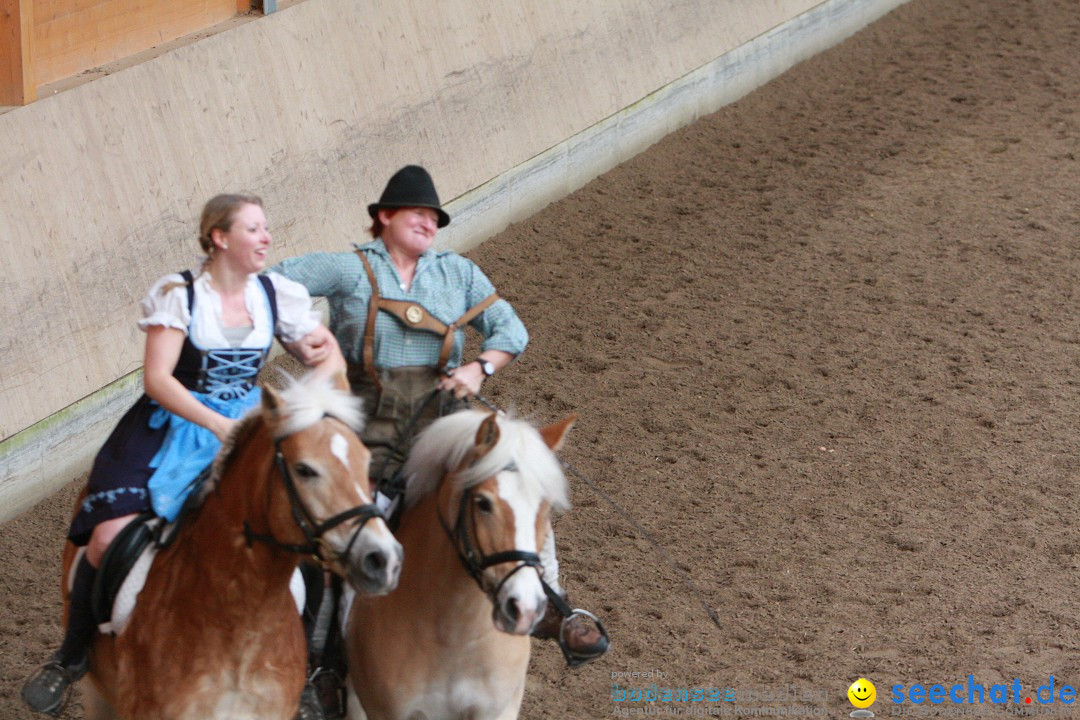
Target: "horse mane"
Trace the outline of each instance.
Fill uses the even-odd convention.
[[[299,381],[282,371],[287,387],[278,393],[284,405],[278,409],[278,419],[273,435],[275,440],[296,433],[321,421],[323,417],[329,415],[341,421],[359,434],[363,428],[365,419],[360,398],[336,387],[331,379],[310,373],[304,379]]]
[[[525,492],[547,501],[556,509],[566,509],[569,505],[567,484],[560,464],[555,454],[546,444],[535,427],[523,420],[499,415],[496,419],[500,437],[495,447],[476,463],[456,474],[455,479],[461,489],[467,489],[512,466],[517,470]],[[463,410],[436,420],[419,435],[402,470],[406,479],[406,507],[411,507],[437,488],[443,477],[459,468],[475,445],[475,437],[481,423],[490,413],[476,410]]]
[[[361,399],[334,386],[332,380],[310,373],[299,381],[284,371],[279,371],[286,381],[286,387],[277,393],[282,403],[275,412],[277,419],[272,439],[279,439],[314,425],[328,415],[340,420],[359,434],[365,421]],[[261,405],[252,409],[243,417],[224,442],[214,461],[210,476],[204,483],[199,494],[198,504],[216,488],[225,470],[264,422],[266,413]]]

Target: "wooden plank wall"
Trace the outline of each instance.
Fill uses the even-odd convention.
[[[161,44],[215,25],[251,9],[251,0],[0,0],[0,105],[23,105],[36,100],[37,87],[77,75],[82,72],[147,50]]]
[[[33,0],[34,42],[34,83],[41,85],[74,75],[85,70],[132,55],[160,44],[224,21],[237,13],[237,0]]]
[[[36,99],[32,60],[33,30],[33,0],[0,0],[0,105],[24,105]]]

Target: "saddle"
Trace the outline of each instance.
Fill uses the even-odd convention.
[[[95,620],[99,625],[110,625],[113,619],[113,608],[122,587],[138,561],[151,546],[156,547],[163,521],[152,512],[146,511],[125,526],[107,548],[95,578],[91,594],[91,608]]]
[[[91,613],[101,632],[117,634],[123,631],[134,607],[136,598],[143,586],[154,558],[159,550],[167,548],[177,536],[180,528],[191,520],[199,503],[197,486],[189,495],[175,521],[168,523],[152,511],[143,512],[125,526],[110,543],[103,557],[91,590]],[[303,613],[305,605],[304,585],[299,569],[290,580],[290,591],[296,603],[298,612]],[[209,477],[210,467],[193,482],[200,485]]]
[[[194,486],[180,510],[176,519],[170,524],[151,510],[143,512],[125,526],[111,542],[105,552],[91,590],[91,611],[102,632],[120,632],[135,603],[135,598],[143,585],[152,560],[157,551],[168,546],[181,526],[187,522],[198,504],[199,489],[212,472],[209,466],[192,482]],[[136,565],[140,565],[139,572],[133,574]],[[119,598],[123,607],[116,607]]]

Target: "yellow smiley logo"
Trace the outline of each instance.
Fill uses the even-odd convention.
[[[848,689],[848,697],[851,703],[857,708],[863,709],[868,707],[873,704],[876,698],[876,688],[872,683],[864,678],[858,678]]]

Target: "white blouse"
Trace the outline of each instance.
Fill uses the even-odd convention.
[[[144,331],[151,326],[161,326],[175,328],[187,333],[190,326],[192,343],[203,349],[210,349],[231,347],[223,331],[221,298],[211,286],[209,273],[197,274],[193,283],[195,295],[193,319],[189,311],[187,288],[180,273],[172,273],[157,280],[141,302],[144,317],[137,324]],[[240,346],[250,348],[267,347],[275,334],[285,342],[296,342],[317,327],[321,319],[318,311],[313,310],[310,295],[304,286],[273,272],[267,274],[275,290],[278,313],[277,326],[271,330],[271,311],[263,288],[255,275],[250,277],[245,290],[245,305],[253,321],[253,328]],[[172,282],[177,285],[164,292],[164,287]]]

